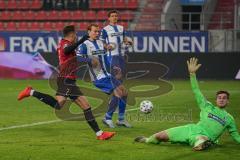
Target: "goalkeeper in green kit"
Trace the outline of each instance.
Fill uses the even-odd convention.
[[[141,136],[135,138],[135,142],[158,144],[162,142],[185,143],[193,146],[193,150],[199,151],[206,149],[216,142],[218,139],[224,132],[226,128],[232,137],[236,142],[240,143],[240,136],[237,129],[234,119],[225,109],[225,108],[228,103],[229,98],[230,94],[226,91],[218,91],[216,94],[216,106],[211,103],[205,99],[199,88],[195,73],[199,68],[202,65],[198,63],[196,58],[191,58],[187,63],[190,76],[191,86],[196,99],[198,105],[201,111],[200,114],[200,121],[196,124],[190,124],[182,126],[171,128],[157,133],[153,135],[148,138]]]

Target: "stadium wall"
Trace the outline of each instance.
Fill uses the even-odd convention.
[[[149,55],[143,54],[133,54],[129,56],[129,62],[134,61],[143,62],[141,61],[156,62],[162,64],[169,68],[167,69],[164,77],[168,79],[184,79],[188,78],[188,74],[186,62],[190,57],[197,57],[202,65],[201,69],[198,72],[198,76],[199,78],[210,79],[235,79],[237,75],[237,74],[240,70],[240,64],[239,62],[240,58],[240,54],[237,52],[229,53],[225,53],[222,52],[218,53],[202,53],[198,54],[194,53],[190,53],[168,54],[169,53],[161,54],[153,54]],[[159,70],[155,70],[156,72],[152,75],[158,74]]]
[[[221,52],[219,53],[200,53],[199,54],[193,53],[187,53],[171,54],[167,53],[159,54],[133,53],[135,54],[130,53],[128,57],[128,66],[127,70],[131,73],[130,77],[135,76],[142,75],[146,78],[155,78],[156,76],[161,77],[165,79],[188,79],[188,73],[187,69],[186,62],[190,57],[197,57],[202,65],[201,69],[198,72],[198,77],[205,79],[227,79],[231,80],[235,79],[239,71],[240,73],[240,54],[236,52],[229,53],[225,53]],[[43,56],[49,63],[55,66],[58,64],[57,55],[50,53],[44,53]],[[238,79],[240,79],[240,75],[238,75]]]
[[[128,34],[134,41],[133,49],[130,49],[129,56],[128,70],[131,71],[131,76],[137,77],[137,74],[144,75],[148,78],[156,77],[157,74],[162,77],[171,79],[174,78],[178,78],[182,79],[187,78],[186,61],[189,57],[195,56],[199,58],[203,66],[199,72],[199,77],[203,78],[220,79],[234,79],[240,68],[240,62],[239,64],[240,54],[238,53],[224,52],[224,50],[217,52],[209,52],[209,32],[170,32],[164,31],[162,32],[128,32]],[[57,57],[56,53],[57,43],[61,38],[61,34],[57,32],[0,32],[0,68],[1,66],[0,74],[0,78],[18,78],[25,79],[23,78],[45,79],[50,75],[50,69],[57,65]],[[85,32],[78,32],[79,39]],[[53,65],[48,65],[46,61],[51,64]],[[138,74],[135,70],[139,70]],[[145,74],[144,71],[148,71]]]

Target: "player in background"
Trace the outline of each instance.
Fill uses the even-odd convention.
[[[191,86],[196,99],[198,105],[201,111],[200,114],[200,121],[196,124],[190,124],[173,128],[168,129],[157,133],[153,135],[148,138],[141,136],[135,139],[136,142],[149,143],[157,144],[163,142],[168,142],[168,141],[176,143],[186,143],[192,146],[194,150],[198,151],[206,149],[216,142],[217,142],[218,138],[223,134],[225,130],[229,130],[228,131],[232,137],[236,142],[240,143],[240,136],[237,129],[234,119],[225,109],[229,101],[229,93],[226,91],[218,91],[216,94],[216,105],[214,105],[205,99],[199,88],[196,77],[196,72],[202,64],[198,64],[198,63],[196,58],[192,58],[187,62],[190,78]]]
[[[77,37],[74,26],[70,25],[63,28],[63,39],[59,42],[57,50],[59,61],[60,70],[59,74],[57,78],[57,84],[58,88],[57,89],[56,98],[44,93],[39,92],[35,90],[31,87],[27,87],[19,93],[18,98],[19,101],[27,97],[32,96],[43,102],[48,105],[55,109],[59,110],[63,107],[69,97],[73,101],[81,108],[83,109],[85,118],[89,125],[96,134],[98,140],[106,140],[114,136],[115,132],[104,132],[100,130],[98,125],[94,117],[89,103],[86,98],[80,90],[76,83],[76,77],[77,79],[76,73],[78,65],[77,62],[77,58],[76,54],[75,49],[89,37],[86,35],[81,39],[77,42]],[[86,61],[87,62],[91,60],[87,59],[81,59],[82,62]]]
[[[115,101],[111,99],[109,103],[109,108],[114,108],[117,104],[119,99],[121,107],[122,108],[124,108],[124,112],[121,112],[122,114],[119,118],[116,124],[119,126],[131,127],[131,126],[124,118],[124,114],[126,106],[127,95],[127,91],[121,82],[118,80],[107,71],[107,67],[105,62],[107,57],[106,56],[105,47],[104,49],[104,44],[100,39],[99,41],[99,36],[100,32],[99,27],[97,24],[92,24],[88,26],[88,33],[90,37],[90,38],[83,43],[79,48],[77,52],[78,56],[83,56],[86,58],[95,59],[93,60],[97,59],[97,61],[88,63],[90,76],[92,81],[94,85],[102,91],[107,94],[113,94],[113,97],[116,97]],[[104,123],[108,125],[111,129],[115,127],[111,118],[112,116],[113,115],[108,115],[105,117],[109,117],[109,119],[104,119]],[[110,113],[113,114],[113,111]]]
[[[109,24],[102,29],[100,39],[104,42],[104,46],[107,50],[107,55],[108,59],[107,64],[111,74],[113,76],[120,81],[123,82],[123,78],[125,75],[126,71],[125,52],[127,51],[127,47],[126,46],[132,45],[132,40],[127,37],[126,38],[126,33],[124,27],[118,24],[119,14],[116,10],[115,10],[108,12],[108,18]],[[104,123],[110,127],[112,126],[112,116],[117,107],[117,105],[119,106],[119,110],[118,115],[119,120],[122,120],[124,116],[125,112],[125,106],[127,105],[120,104],[125,101],[120,101],[117,97],[113,95],[112,98],[111,102],[115,102],[116,106],[110,105],[104,119],[103,120]]]

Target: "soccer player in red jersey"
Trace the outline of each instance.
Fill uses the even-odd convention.
[[[58,88],[57,89],[56,98],[53,97],[47,94],[42,93],[35,90],[31,87],[27,87],[19,93],[18,98],[19,101],[27,97],[32,96],[54,108],[59,110],[63,107],[69,97],[73,101],[80,107],[83,109],[85,117],[89,125],[93,130],[96,134],[98,140],[105,140],[109,139],[114,136],[115,132],[104,132],[100,130],[98,125],[94,117],[89,103],[86,98],[80,90],[80,88],[76,85],[76,81],[77,61],[78,61],[75,50],[78,46],[88,39],[88,36],[86,35],[81,39],[77,42],[77,37],[74,26],[70,25],[63,28],[63,34],[64,37],[59,43],[57,50],[59,61],[60,71],[57,80],[57,84]],[[79,61],[86,62],[92,61],[94,63],[94,59],[83,58]]]

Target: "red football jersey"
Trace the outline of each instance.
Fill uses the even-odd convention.
[[[72,79],[76,79],[77,78],[76,73],[78,67],[77,62],[76,53],[74,50],[72,53],[68,54],[64,54],[64,48],[72,44],[70,41],[63,39],[59,42],[57,49],[58,56],[59,60],[59,71],[60,69],[59,77],[63,77]]]

